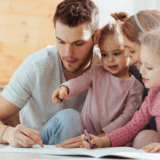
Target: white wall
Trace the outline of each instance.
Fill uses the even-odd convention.
[[[100,27],[102,27],[110,21],[114,21],[114,19],[109,15],[112,13],[123,11],[127,12],[130,15],[132,15],[136,13],[141,10],[146,9],[160,9],[160,0],[93,0],[98,7],[99,7],[100,11]]]
[[[139,10],[146,9],[156,9],[160,10],[160,0],[134,0],[135,2],[135,7],[136,5],[135,10],[137,13]]]
[[[100,13],[100,27],[102,27],[110,21],[114,21],[114,19],[109,15],[112,13],[123,11],[127,12],[130,16],[131,15],[135,13],[135,0],[93,0],[98,7],[99,7]]]

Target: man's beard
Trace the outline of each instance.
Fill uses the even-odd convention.
[[[82,61],[79,65],[78,67],[71,71],[72,70],[67,69],[63,63],[63,62],[62,60],[62,65],[63,69],[69,72],[74,73],[80,70],[84,67],[86,67],[86,66],[91,59],[92,61],[93,53],[93,47],[92,45],[86,56],[84,57],[83,57]]]

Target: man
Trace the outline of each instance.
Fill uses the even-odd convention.
[[[79,95],[74,97],[70,100],[64,102],[60,104],[53,103],[51,97],[53,92],[59,85],[67,80],[80,76],[91,67],[91,63],[93,60],[93,47],[97,42],[99,31],[98,33],[99,16],[98,9],[91,0],[65,0],[58,5],[53,19],[56,32],[56,46],[49,46],[41,50],[30,55],[16,71],[8,84],[0,95],[0,118],[1,122],[0,129],[0,143],[9,143],[9,145],[17,147],[30,147],[35,144],[39,143],[42,147],[42,140],[44,144],[56,144],[65,140],[78,135],[82,133],[80,117],[77,111],[81,112],[87,91],[86,91]],[[16,125],[16,127],[12,126],[6,126],[6,121],[18,113],[20,111],[20,124]],[[74,141],[79,141],[79,138],[75,137]]]

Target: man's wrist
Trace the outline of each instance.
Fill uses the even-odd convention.
[[[13,127],[9,126],[7,126],[7,127],[4,131],[3,135],[1,137],[1,142],[5,144],[8,143],[8,139],[10,138],[9,134],[11,131]]]

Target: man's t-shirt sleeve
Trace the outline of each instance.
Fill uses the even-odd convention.
[[[25,59],[25,60],[19,67],[15,72],[11,79],[10,79],[9,83],[4,89],[1,93],[2,96],[7,100],[13,104],[20,108],[23,108],[30,98],[31,96],[31,90],[33,86],[33,81],[36,81],[36,75],[34,66],[32,64],[31,58],[29,57]]]

